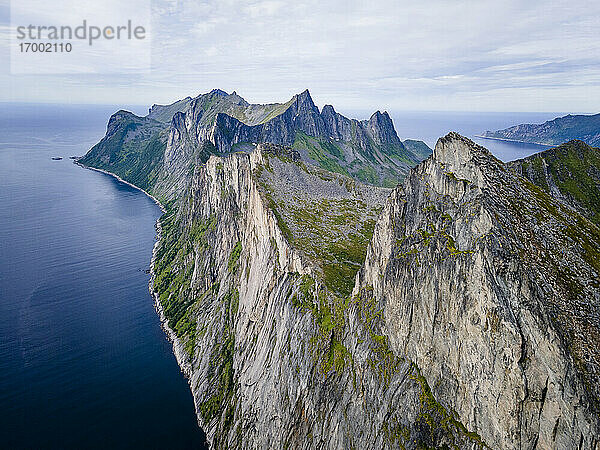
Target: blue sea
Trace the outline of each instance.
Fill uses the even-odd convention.
[[[458,132],[490,150],[496,157],[505,162],[519,159],[544,150],[551,147],[534,144],[516,143],[475,137],[487,130],[493,131],[524,123],[542,123],[548,120],[565,115],[565,113],[555,112],[534,113],[488,112],[390,112],[399,136],[402,140],[409,138],[423,140],[433,149],[438,138],[452,131]]]
[[[156,314],[148,288],[149,276],[147,272],[155,239],[155,222],[162,212],[147,196],[107,175],[78,167],[68,157],[85,153],[104,133],[108,116],[118,107],[98,107],[38,105],[1,105],[0,111],[0,303],[0,448],[149,448],[178,449],[203,448],[204,436],[197,425],[191,392],[176,362]],[[59,161],[51,160],[56,156],[64,157]]]
[[[83,154],[103,136],[109,115],[123,106],[89,106],[0,104],[0,307],[0,436],[2,448],[204,448],[204,435],[197,425],[191,393],[176,363],[148,293],[148,269],[155,237],[155,222],[162,212],[147,196],[109,176],[76,166],[68,157]],[[523,122],[540,122],[559,115],[550,113],[406,113],[391,114],[401,138],[423,139],[432,147],[436,139],[454,129],[470,137],[487,129],[497,129]],[[505,161],[533,154],[545,147],[475,139]],[[145,114],[145,107],[130,107],[136,113]]]

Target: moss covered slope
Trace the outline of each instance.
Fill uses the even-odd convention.
[[[600,226],[600,149],[592,147],[579,140],[574,140],[569,142],[526,158],[509,163],[509,166],[516,170],[545,192],[567,203],[596,224]]]

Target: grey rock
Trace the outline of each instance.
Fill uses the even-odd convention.
[[[432,157],[412,171],[403,188],[393,193],[377,224],[356,289],[372,285],[375,297],[385,306],[385,320],[393,348],[420,366],[436,398],[447,408],[456,412],[467,427],[477,432],[492,448],[595,448],[599,447],[600,421],[598,416],[600,343],[598,266],[588,245],[598,248],[600,236],[595,226],[510,171],[483,148],[458,135],[451,134],[439,140]]]

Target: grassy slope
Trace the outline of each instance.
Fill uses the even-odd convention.
[[[298,191],[290,191],[277,184],[279,179],[288,179],[288,175],[280,176],[281,158],[267,157],[270,162],[258,172],[257,178],[269,205],[275,212],[280,227],[292,245],[296,247],[322,271],[323,282],[331,291],[343,296],[349,296],[354,284],[354,277],[364,261],[367,246],[371,239],[376,219],[388,191],[382,189],[379,199],[365,198],[355,181],[350,178],[313,167],[300,162],[282,161],[302,173],[304,187]],[[332,194],[328,183],[339,190]]]
[[[151,189],[155,179],[166,148],[166,128],[155,121],[145,120],[131,114],[120,119],[113,133],[105,137],[88,152],[80,161],[84,165],[109,171],[119,176],[125,180],[145,190]]]
[[[580,141],[572,141],[537,154],[527,158],[510,163],[512,167],[517,168],[521,173],[529,178],[531,182],[546,192],[550,193],[550,183],[555,184],[563,195],[570,199],[572,203],[596,224],[600,224],[600,149],[591,147]]]
[[[373,141],[369,142],[369,150],[363,151],[356,142],[340,142],[327,138],[309,136],[302,132],[298,131],[295,137],[293,148],[299,151],[304,150],[310,159],[322,169],[348,176],[367,184],[386,187],[395,187],[404,177],[408,168],[416,165],[419,160],[406,150],[402,144],[396,145],[390,144],[378,147]],[[342,146],[353,148],[358,152],[363,155],[364,159],[356,159],[347,162]],[[379,152],[379,157],[374,156],[375,151]]]

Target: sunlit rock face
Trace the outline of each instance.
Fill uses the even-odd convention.
[[[484,149],[455,133],[439,140],[432,157],[413,170],[405,182],[403,194],[398,190],[392,194],[377,224],[355,292],[362,286],[373,286],[375,298],[384,306],[386,327],[393,349],[418,364],[439,403],[456,412],[468,429],[476,431],[493,448],[597,448],[600,430],[598,417],[600,344],[598,253],[600,234],[594,225],[513,172]]]
[[[237,95],[216,91],[163,107],[154,107],[146,119],[120,112],[110,120],[107,136],[80,162],[117,173],[163,199],[167,213],[160,219],[161,237],[154,251],[152,289],[178,360],[189,379],[200,423],[214,448],[529,448],[598,448],[600,383],[600,232],[586,206],[559,190],[541,188],[526,166],[505,165],[481,147],[454,132],[439,140],[433,154],[413,169],[386,113],[376,113],[367,121],[348,120],[328,105],[320,112],[306,91],[283,104],[251,105]],[[391,172],[407,175],[401,186]]]

